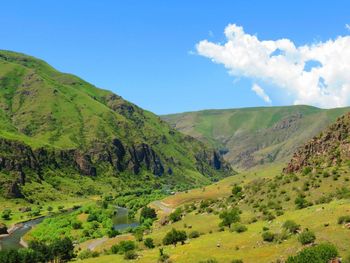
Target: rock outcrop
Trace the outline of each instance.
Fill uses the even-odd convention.
[[[307,143],[299,148],[297,152],[295,153],[285,169],[284,172],[288,173],[301,171],[306,167],[323,167],[334,166],[350,159],[350,112],[341,117],[332,125],[318,136],[315,137]]]
[[[13,180],[5,186],[6,192],[6,196],[10,198],[22,198],[21,186],[26,184],[26,171],[37,175],[39,179],[43,180],[42,173],[46,168],[55,169],[65,169],[70,168],[80,175],[95,177],[104,171],[101,167],[106,165],[111,166],[116,175],[122,172],[126,171],[136,175],[144,169],[156,176],[163,176],[165,173],[169,175],[173,174],[173,166],[177,165],[172,158],[162,157],[150,146],[144,143],[129,145],[124,145],[120,140],[115,138],[109,143],[101,142],[97,142],[86,151],[82,151],[77,149],[67,150],[50,149],[44,148],[33,149],[29,146],[23,143],[0,138],[0,171],[4,171],[12,174]],[[204,150],[196,154],[196,165],[199,172],[205,175],[211,175],[211,169],[219,171],[230,172],[232,171],[230,166],[224,162],[221,155],[215,151],[208,152]]]

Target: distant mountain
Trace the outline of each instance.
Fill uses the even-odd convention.
[[[15,197],[28,197],[38,190],[48,193],[63,190],[70,194],[86,194],[79,182],[81,176],[93,178],[97,183],[88,186],[90,193],[97,193],[93,188],[100,180],[109,178],[105,185],[124,190],[128,187],[148,187],[159,188],[163,185],[186,187],[203,184],[226,176],[232,173],[231,167],[224,162],[219,154],[202,143],[173,129],[158,117],[150,112],[146,111],[108,91],[99,89],[75,76],[59,72],[43,61],[26,55],[7,51],[0,51],[0,190],[4,196]]]
[[[190,135],[205,142],[210,144],[218,149],[223,153],[226,160],[236,167],[241,168],[248,168],[263,164],[275,162],[284,162],[288,161],[297,148],[317,134],[343,114],[350,110],[350,108],[339,108],[327,110],[309,106],[288,106],[286,107],[265,107],[234,109],[220,110],[206,110],[202,111],[168,115],[162,116],[162,119],[170,123],[176,129],[185,134]]]
[[[284,170],[286,172],[297,172],[302,171],[305,169],[336,167],[350,160],[350,112],[336,119],[338,120],[326,129],[299,148],[295,153],[288,165]]]

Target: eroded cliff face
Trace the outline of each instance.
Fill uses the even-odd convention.
[[[324,167],[333,166],[341,163],[350,160],[350,112],[341,117],[327,129],[318,136],[315,137],[307,143],[299,148],[297,152],[295,152],[291,160],[283,171],[287,173],[298,172],[302,170],[306,167]]]
[[[29,146],[23,143],[0,138],[0,170],[11,174],[12,180],[3,185],[6,193],[6,197],[13,198],[22,198],[21,186],[26,184],[27,173],[36,175],[40,180],[44,180],[43,173],[46,169],[59,170],[65,170],[70,169],[75,172],[84,176],[96,177],[105,172],[107,167],[111,167],[114,175],[126,172],[137,175],[143,170],[153,174],[155,176],[172,176],[175,167],[181,165],[171,158],[161,156],[150,146],[144,143],[128,145],[124,144],[118,139],[113,139],[111,143],[97,142],[86,151],[76,149],[66,150],[39,148],[34,150]],[[215,151],[208,152],[204,150],[196,155],[196,160],[197,170],[204,175],[211,176],[211,169],[218,171],[231,172],[230,166],[224,162],[221,156]]]

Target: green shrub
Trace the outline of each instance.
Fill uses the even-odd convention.
[[[159,248],[159,255],[160,253],[158,261],[161,262],[167,262],[169,258],[169,255],[168,255],[164,253],[164,249],[163,248]]]
[[[241,233],[247,231],[248,228],[244,225],[242,224],[237,223],[233,226],[233,230],[238,233]]]
[[[1,217],[5,220],[10,220],[11,218],[12,211],[10,209],[6,209],[2,211]]]
[[[239,259],[235,259],[230,262],[232,263],[243,263],[243,260]]]
[[[114,254],[123,254],[129,251],[135,250],[136,249],[136,245],[134,241],[127,240],[125,241],[126,240],[122,241],[118,244],[113,245],[111,248],[111,253]]]
[[[189,238],[193,238],[191,239],[195,238],[198,238],[200,235],[201,234],[197,231],[192,231],[191,233],[190,231]]]
[[[269,242],[273,242],[275,238],[275,234],[269,231],[265,231],[267,232],[263,232],[262,237],[264,241]]]
[[[232,189],[232,194],[237,197],[239,198],[241,197],[243,193],[242,192],[242,187],[238,185],[234,185]]]
[[[73,221],[71,224],[73,229],[78,230],[76,229],[81,229],[82,227],[82,222],[78,221]]]
[[[306,200],[304,196],[303,195],[299,195],[295,200],[295,204],[297,209],[302,209],[312,205],[312,203]]]
[[[292,220],[288,220],[284,222],[283,227],[285,229],[291,233],[293,234],[297,233],[300,228],[300,225],[299,225],[295,222]]]
[[[302,172],[304,174],[302,175],[307,175],[311,173],[312,169],[311,167],[305,167]]]
[[[80,252],[78,256],[78,258],[82,260],[84,259],[91,258],[95,258],[99,256],[100,255],[99,252],[95,251],[87,250],[83,250],[85,251]]]
[[[144,241],[144,244],[146,247],[151,249],[155,247],[153,239],[148,237],[148,239],[147,237]]]
[[[181,208],[177,208],[176,210],[169,215],[169,220],[173,222],[176,222],[181,220],[182,214],[182,210]]]
[[[129,260],[136,259],[138,255],[137,254],[134,250],[128,250],[130,251],[126,251],[124,255],[124,259]]]
[[[299,234],[298,238],[299,242],[303,245],[309,244],[314,242],[316,238],[315,234],[312,231],[308,230],[304,230],[303,232]]]
[[[345,215],[347,216],[340,216],[338,219],[338,224],[340,224],[349,223],[350,221],[350,215]]]
[[[116,231],[113,227],[112,229],[108,230],[107,234],[109,238],[111,238],[116,237],[116,236],[121,234],[117,229]]]
[[[338,252],[335,246],[331,244],[326,243],[324,244],[320,244],[313,247],[309,247],[304,249],[295,256],[291,256],[287,259],[286,263],[315,263],[330,262],[328,261],[335,258],[338,256]]]

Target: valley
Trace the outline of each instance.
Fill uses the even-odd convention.
[[[59,72],[43,61],[23,54],[0,50],[0,178],[0,234],[5,235],[0,241],[4,248],[0,252],[0,262],[8,263],[19,262],[178,262],[231,263],[252,262],[320,263],[343,258],[343,262],[350,262],[350,119],[349,108],[321,109],[309,106],[272,107],[201,111],[160,117],[139,107],[108,91],[97,88],[75,76]],[[11,233],[11,228],[17,224],[28,228],[24,231]],[[314,261],[305,261],[311,254]]]
[[[298,147],[319,133],[339,117],[350,110],[350,108],[322,109],[304,105],[298,105],[294,106],[245,108],[239,109],[212,110],[166,115],[160,117],[171,125],[171,126],[185,134],[192,136],[211,145],[220,150],[226,160],[230,163],[237,169],[248,169],[270,163],[277,163],[281,164],[287,162]]]

